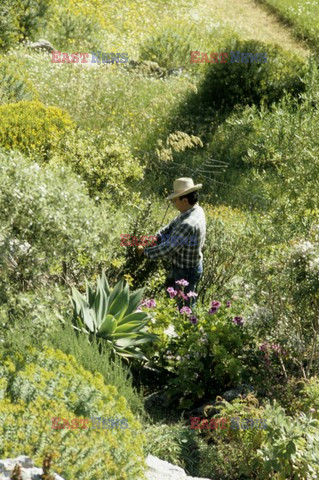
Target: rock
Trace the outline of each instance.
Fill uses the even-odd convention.
[[[225,392],[222,396],[227,402],[230,402],[241,395],[245,395],[244,396],[248,393],[253,391],[253,387],[249,385],[244,384],[232,389],[231,389]]]
[[[144,75],[156,76],[157,77],[162,78],[167,74],[167,70],[166,69],[159,66],[158,63],[150,61],[145,60],[143,61],[138,61],[130,60],[128,66],[135,69],[138,70],[136,71]]]
[[[21,473],[23,480],[41,480],[41,476],[43,473],[42,468],[33,467],[33,463],[32,459],[26,456],[20,456],[13,459],[6,459],[0,460],[0,480],[9,480],[12,472],[14,468],[17,464],[21,466]],[[63,478],[56,474],[52,473],[56,480],[64,480]]]
[[[29,43],[27,46],[30,48],[34,49],[38,49],[46,51],[49,53],[50,53],[55,50],[51,43],[44,39],[41,39],[36,42]]]
[[[197,477],[190,477],[186,475],[185,471],[181,468],[173,465],[166,461],[161,460],[154,456],[148,455],[149,456],[145,459],[149,469],[145,473],[146,479],[149,480],[210,480],[206,479]]]

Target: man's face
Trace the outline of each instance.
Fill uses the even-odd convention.
[[[171,202],[179,212],[184,212],[190,208],[190,206],[187,199],[185,198],[181,200],[180,200],[178,196],[177,198],[171,199]]]

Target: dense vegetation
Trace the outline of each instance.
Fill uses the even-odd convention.
[[[184,467],[189,474],[218,480],[283,479],[316,479],[319,475],[319,319],[319,219],[318,133],[319,71],[315,54],[305,59],[279,45],[243,38],[240,34],[197,13],[198,4],[187,0],[85,1],[4,0],[0,7],[0,380],[0,457],[31,454],[39,465],[45,454],[53,454],[53,468],[67,480],[84,478],[105,479],[105,464],[110,479],[139,480],[147,452]],[[203,185],[200,202],[207,216],[204,273],[198,288],[199,296],[195,312],[177,311],[174,293],[168,296],[163,285],[169,263],[137,258],[132,247],[121,246],[120,234],[151,235],[177,214],[170,208],[164,222],[164,195],[171,190],[174,177],[190,176]],[[317,50],[316,2],[268,1],[313,48]],[[129,64],[53,64],[49,52],[31,49],[29,43],[43,37],[61,52],[128,52]],[[92,416],[127,418],[130,430],[52,430],[50,417],[79,418]],[[211,52],[266,52],[267,63],[190,63],[190,51]],[[205,421],[196,429],[190,429],[190,416],[204,419],[238,418],[245,428],[208,429]],[[267,429],[247,428],[246,419],[266,419]]]

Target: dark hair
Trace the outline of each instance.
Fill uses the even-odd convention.
[[[188,201],[190,205],[195,205],[198,201],[199,197],[199,193],[198,191],[194,191],[180,197],[178,198],[181,200],[185,198],[189,200]]]

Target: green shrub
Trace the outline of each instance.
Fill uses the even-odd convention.
[[[17,60],[14,64],[11,60],[4,56],[0,58],[0,105],[2,105],[13,102],[17,102],[23,100],[31,100],[36,94],[35,88],[27,77],[23,64],[21,65]]]
[[[19,354],[5,353],[1,360],[1,378],[0,435],[2,439],[0,453],[1,457],[13,457],[23,453],[32,457],[40,463],[44,453],[53,453],[57,458],[53,469],[67,479],[75,478],[88,480],[109,478],[115,480],[139,479],[144,468],[143,455],[143,447],[144,437],[141,433],[141,426],[127,407],[125,398],[119,396],[115,387],[104,384],[103,377],[99,374],[91,374],[78,365],[74,358],[46,347],[41,353],[32,348],[24,357]],[[105,418],[126,418],[128,422],[128,429],[84,429],[51,429],[52,417],[71,419],[80,418],[100,417]]]
[[[75,173],[80,174],[85,181],[87,185],[89,193],[93,196],[97,195],[102,198],[134,204],[138,200],[139,196],[137,192],[132,192],[133,188],[137,181],[143,178],[143,169],[138,160],[132,154],[129,148],[125,143],[109,139],[101,135],[78,130],[77,132],[69,136],[61,148],[57,147],[53,155],[52,163],[59,165],[67,164],[71,166]]]
[[[302,413],[294,417],[286,416],[284,409],[275,402],[271,405],[268,404],[264,407],[259,406],[259,401],[250,393],[246,398],[237,399],[230,403],[217,398],[218,402],[216,406],[206,408],[206,415],[211,409],[219,411],[213,418],[225,418],[229,420],[225,429],[207,429],[205,422],[201,422],[201,429],[196,431],[206,439],[214,442],[212,446],[213,452],[211,470],[218,474],[218,478],[228,479],[253,478],[269,479],[284,480],[288,478],[297,478],[304,479],[315,478],[318,473],[319,438],[316,430],[318,421],[313,418]],[[248,426],[251,422],[243,419],[257,420],[262,421],[263,428]],[[219,460],[227,455],[228,461],[224,463]],[[206,475],[211,476],[208,469]],[[208,414],[208,423],[211,418]]]
[[[115,212],[110,216],[110,204],[98,206],[90,198],[74,174],[67,168],[50,168],[33,163],[16,153],[11,152],[10,154],[0,153],[0,179],[2,186],[0,196],[1,213],[0,217],[2,228],[0,241],[2,274],[0,284],[3,293],[10,285],[16,289],[31,289],[40,284],[46,284],[53,279],[63,281],[72,280],[75,284],[82,281],[84,270],[88,279],[94,274],[100,263],[109,261],[112,256],[112,247],[109,241],[117,227],[119,214]]]
[[[253,340],[245,326],[234,324],[233,318],[242,314],[242,306],[240,302],[227,308],[225,301],[210,314],[204,306],[196,305],[196,318],[193,323],[187,316],[176,311],[175,299],[159,301],[155,314],[156,321],[151,325],[150,331],[159,335],[160,339],[159,343],[151,347],[144,347],[147,356],[157,365],[170,371],[174,377],[168,380],[167,395],[177,408],[186,409],[197,404],[212,393],[241,382],[247,373],[249,364],[247,360],[254,350]]]
[[[185,25],[178,25],[175,24],[171,26],[167,26],[160,31],[146,39],[140,47],[140,60],[147,60],[157,62],[161,67],[172,68],[178,68],[184,66],[189,66],[190,62],[190,52],[194,43],[194,39],[193,26]]]
[[[143,417],[145,416],[142,395],[137,393],[132,385],[133,381],[132,375],[126,365],[123,364],[120,359],[116,357],[111,361],[108,350],[100,351],[100,347],[97,343],[93,341],[89,343],[84,335],[80,335],[75,331],[70,322],[66,321],[63,323],[58,323],[46,342],[53,347],[60,350],[69,355],[73,355],[80,366],[93,373],[98,372],[103,375],[105,383],[116,387],[120,395],[125,397],[130,408],[134,414]]]
[[[0,106],[0,145],[7,149],[16,149],[29,154],[37,155],[46,159],[49,157],[50,151],[63,141],[63,139],[67,134],[71,134],[71,130],[74,125],[69,115],[56,107],[47,107],[38,101],[23,101]]]
[[[2,0],[0,7],[0,49],[7,50],[16,43],[26,39],[33,39],[37,33],[46,23],[47,16],[49,5],[45,0]]]
[[[225,63],[212,63],[208,65],[205,77],[199,87],[199,93],[192,100],[203,107],[211,106],[215,108],[225,107],[230,108],[237,104],[259,104],[263,102],[270,104],[280,99],[286,91],[296,95],[304,90],[304,85],[300,77],[306,73],[306,64],[298,57],[283,50],[277,46],[270,46],[257,41],[251,40],[244,41],[236,39],[224,45],[222,50],[230,55]],[[232,63],[230,54],[233,51],[259,53],[267,52],[267,63],[262,63]]]
[[[148,426],[145,431],[147,442],[145,446],[145,450],[146,454],[151,454],[163,460],[167,461],[184,469],[188,472],[192,472],[192,475],[196,474],[196,469],[201,460],[200,459],[199,449],[201,445],[200,440],[189,427],[184,425],[180,421],[180,423],[172,425],[159,424]]]

